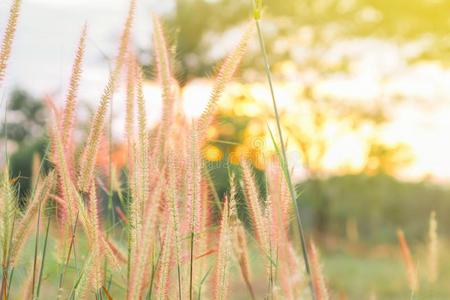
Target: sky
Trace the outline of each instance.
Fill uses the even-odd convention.
[[[22,4],[21,13],[9,65],[6,85],[8,90],[18,86],[36,94],[52,93],[64,88],[70,73],[73,58],[82,27],[86,23],[88,27],[88,37],[85,63],[84,67],[86,71],[83,75],[83,83],[81,87],[81,96],[87,98],[100,91],[95,87],[105,81],[108,71],[108,61],[114,54],[116,50],[116,41],[122,29],[128,8],[128,0],[97,0],[93,1],[83,0],[24,0]],[[138,6],[133,33],[134,44],[138,47],[148,49],[151,42],[151,21],[149,17],[152,12],[165,13],[172,8],[171,1],[146,0],[138,2]],[[0,1],[0,28],[4,28],[10,1]]]
[[[350,39],[338,42],[324,52],[322,58],[331,64],[343,55],[351,57],[348,74],[334,74],[321,80],[314,90],[321,97],[333,96],[348,101],[370,102],[380,98],[393,96],[400,94],[413,101],[407,103],[393,111],[393,121],[386,126],[384,135],[386,140],[404,142],[411,146],[416,160],[401,176],[415,180],[431,175],[439,182],[450,182],[450,143],[448,137],[450,130],[450,70],[437,62],[431,61],[411,66],[406,63],[407,58],[427,45],[426,39],[405,44],[370,38]],[[88,36],[86,56],[79,97],[93,107],[97,104],[109,71],[108,59],[114,56],[116,45],[127,11],[128,0],[23,0],[22,10],[7,73],[7,78],[0,91],[3,95],[18,86],[38,96],[52,94],[63,97],[66,89],[76,45],[84,22],[88,24]],[[170,13],[174,6],[174,1],[143,0],[139,2],[133,34],[133,42],[138,48],[150,50],[151,45],[151,24],[150,13]],[[296,63],[309,55],[308,50],[300,44],[289,45],[294,61],[283,68],[284,78],[298,86],[311,75],[309,70],[297,70]],[[194,103],[185,102],[185,110],[194,117],[206,102],[211,84],[207,81],[197,80],[187,87],[184,93],[186,99],[201,99]],[[150,82],[145,88],[151,122],[156,122],[161,105],[159,88]],[[333,162],[345,156],[351,146],[345,141],[337,141]],[[0,1],[0,31],[4,28],[10,1]],[[275,89],[285,98],[290,96],[290,89],[279,83]],[[268,101],[268,91],[262,86],[263,93],[258,94],[260,101]],[[121,126],[120,109],[115,112],[119,116],[118,126]]]

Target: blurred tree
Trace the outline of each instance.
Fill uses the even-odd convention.
[[[314,228],[319,232],[317,236],[325,239],[330,225],[331,202],[335,199],[327,191],[327,186],[323,184],[325,178],[337,173],[357,173],[395,175],[412,161],[408,146],[400,144],[386,145],[378,135],[382,128],[390,119],[380,103],[376,102],[369,105],[356,104],[330,98],[323,99],[311,93],[312,87],[299,89],[295,106],[280,110],[282,123],[291,149],[298,150],[302,165],[307,174],[309,191],[301,198],[310,197],[308,201],[314,212]],[[216,121],[208,132],[209,144],[205,149],[205,158],[210,161],[222,161],[222,165],[230,165],[238,166],[241,154],[250,159],[255,167],[261,186],[261,193],[265,192],[263,171],[265,167],[265,163],[274,153],[267,131],[267,124],[272,117],[271,108],[261,101],[257,101],[251,91],[251,87],[241,84],[239,88],[234,88],[222,102]],[[327,166],[327,155],[340,137],[354,134],[365,150],[362,154],[361,161],[358,165],[342,166],[335,170]],[[214,171],[216,185],[221,193],[227,188],[226,171],[219,168]]]
[[[4,138],[5,134],[9,140],[15,142],[20,146],[32,142],[34,138],[38,138],[44,134],[45,130],[44,126],[45,124],[45,119],[44,106],[41,100],[33,97],[22,90],[14,90],[12,93],[8,102],[7,109],[6,123],[2,124],[1,134]]]
[[[410,164],[413,160],[413,158],[409,148],[407,145],[400,143],[393,145],[387,145],[381,142],[376,139],[372,139],[372,142],[369,143],[369,148],[367,160],[364,170],[367,174],[377,174],[381,173],[393,175],[401,168]]]
[[[371,0],[292,0],[286,1],[264,0],[266,37],[271,59],[274,64],[281,61],[292,59],[291,54],[274,51],[274,41],[297,36],[302,28],[312,28],[314,43],[326,46],[330,39],[334,42],[345,37],[377,37],[409,41],[425,37],[431,38],[431,42],[421,54],[412,60],[435,59],[450,63],[450,40],[447,28],[450,24],[447,12],[450,10],[450,2],[439,0],[398,0],[394,1],[386,0],[375,1]],[[224,42],[220,39],[224,32],[250,20],[252,1],[204,0],[176,0],[175,11],[165,16],[169,28],[177,32],[175,43],[177,50],[177,58],[181,61],[177,71],[182,82],[197,76],[204,76],[211,73],[212,69],[221,58],[208,55],[212,46]],[[262,69],[260,57],[256,56],[243,67]]]
[[[30,189],[30,179],[32,174],[33,156],[37,152],[42,158],[47,148],[48,141],[45,135],[45,127],[46,121],[45,108],[41,100],[33,97],[22,90],[14,90],[11,94],[7,107],[6,118],[2,125],[1,130],[2,137],[6,136],[8,141],[13,144],[16,151],[9,156],[9,163],[11,176],[18,179],[18,184],[17,186],[21,196],[26,195]],[[48,169],[48,162],[44,161],[44,167]]]

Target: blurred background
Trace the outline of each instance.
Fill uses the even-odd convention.
[[[287,139],[289,161],[300,195],[299,201],[308,234],[319,242],[329,286],[339,298],[366,299],[372,292],[382,299],[405,299],[408,289],[396,238],[396,229],[402,228],[411,244],[419,273],[426,277],[426,255],[428,222],[431,211],[436,211],[442,250],[450,233],[450,145],[448,134],[450,127],[450,2],[445,0],[266,0],[262,24],[275,83],[275,92],[279,103],[283,129]],[[75,47],[83,24],[88,23],[87,54],[81,83],[79,113],[79,139],[83,137],[90,116],[98,103],[109,69],[128,4],[126,0],[25,0],[9,65],[7,79],[0,92],[4,120],[1,131],[3,137],[7,136],[7,149],[10,156],[12,172],[21,181],[21,193],[26,193],[34,153],[46,151],[47,139],[45,135],[48,116],[44,98],[50,97],[62,105],[70,74]],[[139,0],[133,39],[147,77],[145,91],[151,124],[157,124],[161,105],[160,89],[154,81],[150,12],[161,15],[177,61],[175,66],[186,113],[194,118],[200,114],[208,98],[217,65],[236,43],[251,19],[251,1],[203,0],[183,0],[167,1]],[[266,158],[275,153],[266,127],[273,124],[271,101],[256,38],[251,44],[239,72],[221,102],[217,120],[208,132],[209,142],[204,152],[204,159],[220,164],[211,164],[213,179],[220,195],[226,188],[227,164],[237,165],[241,153],[249,155],[259,176],[263,191]],[[123,160],[123,90],[113,100],[113,161],[119,168]],[[420,288],[424,299],[449,299],[450,287],[446,283],[450,276],[449,256],[441,250],[440,280]],[[3,0],[0,4],[0,28],[4,28],[9,2]]]

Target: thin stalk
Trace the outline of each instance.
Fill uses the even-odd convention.
[[[147,297],[147,300],[151,300],[152,298],[153,289],[154,285],[155,277],[157,268],[159,264],[160,254],[156,259],[156,263],[155,260],[155,249],[154,247],[152,258],[152,271],[150,283],[149,283],[150,285]]]
[[[112,175],[112,130],[113,108],[113,99],[111,99],[110,107],[109,120],[109,126],[108,130],[109,140],[109,150],[108,148],[109,156],[109,180],[108,203],[108,210],[110,210],[111,216],[111,223],[114,228],[115,221],[115,217],[113,205],[113,191],[112,186],[113,182]],[[105,257],[104,268],[104,280],[106,283],[106,276],[108,269],[107,260]],[[108,230],[106,233],[107,238],[109,238],[110,231]],[[102,299],[102,295],[100,292],[100,296]]]
[[[110,105],[109,126],[109,176],[109,182],[108,203],[108,210],[109,208],[111,212],[112,224],[116,223],[115,222],[115,215],[113,207],[113,191],[112,186],[113,182],[112,175],[112,142],[113,144],[112,137],[112,129],[113,109],[113,102],[112,100]]]
[[[181,282],[181,267],[179,262],[177,262],[177,272],[178,288],[178,292],[179,300],[183,299],[181,297],[182,293]]]
[[[7,299],[7,289],[6,287],[7,283],[7,279],[6,279],[8,275],[7,272],[6,266],[3,266],[2,275],[2,282],[1,289],[2,291],[0,296],[0,300]]]
[[[32,285],[32,290],[31,294],[33,298],[33,296],[35,291],[35,282],[36,272],[37,262],[37,258],[39,243],[39,233],[40,225],[41,207],[41,203],[40,203],[38,208],[38,212],[36,230],[36,236],[35,240],[34,257],[33,266]]]
[[[8,152],[7,149],[8,135],[7,116],[8,106],[8,102],[6,99],[5,104],[5,108],[3,124],[4,128],[4,151],[6,166],[9,170]],[[8,298],[7,297],[6,290],[7,281],[6,283],[8,274],[7,273],[6,261],[5,252],[7,251],[4,251],[4,256],[2,262],[2,280],[1,289],[0,300]]]
[[[194,228],[192,228],[190,238],[190,282],[189,299],[192,300],[193,298],[193,268],[194,260],[193,262],[194,254]],[[194,211],[193,213],[195,213]]]
[[[7,286],[8,288],[11,284],[11,282],[8,283],[8,271],[10,264],[10,257],[12,245],[13,235],[16,219],[16,211],[14,211],[13,221],[10,236],[9,247],[7,256],[6,267],[6,274],[4,271],[3,275],[6,276],[3,281],[2,284],[3,287],[3,283],[5,284],[4,289],[4,299],[8,299],[9,298],[9,294],[7,292]],[[20,185],[19,187],[18,194],[20,194]],[[12,280],[12,275],[11,278]]]
[[[151,298],[153,287],[154,278],[155,272],[155,268],[153,264],[152,266],[152,271],[151,275],[150,284],[149,290],[146,298],[148,300],[152,299]]]
[[[303,257],[306,271],[309,279],[309,285],[312,297],[315,300],[316,298],[315,292],[312,285],[311,278],[310,264],[306,247],[306,241],[303,227],[300,214],[300,208],[296,200],[295,190],[293,186],[289,171],[285,146],[281,128],[279,112],[278,111],[276,99],[272,81],[272,77],[268,57],[266,50],[263,36],[260,25],[260,15],[261,3],[257,3],[255,9],[255,14],[254,18],[257,29],[259,44],[263,58],[266,76],[268,81],[270,90],[274,113],[275,114],[276,124],[281,150],[282,159],[281,162],[284,173],[287,183],[291,199],[294,205],[296,212],[296,219],[300,237]]]
[[[39,244],[39,232],[40,228],[41,210],[42,205],[43,204],[39,203],[36,228],[35,246],[34,253],[33,269],[32,290],[32,294],[31,292],[32,297],[34,296],[35,286],[35,281],[37,262],[37,256]],[[33,198],[40,178],[43,165],[48,153],[49,147],[49,145],[47,145],[44,156],[40,163],[39,170],[38,175],[37,173],[37,178],[33,186],[32,193]]]
[[[198,291],[198,295],[197,300],[201,300],[201,294],[203,285],[209,274],[212,269],[212,267],[210,267],[200,282]]]
[[[77,213],[72,231],[72,235],[71,240],[69,247],[68,254],[65,263],[63,267],[62,274],[61,272],[58,288],[58,292],[61,290],[64,278],[65,273],[69,262],[72,250],[74,243],[75,236],[77,224],[78,222],[79,213]]]
[[[8,107],[8,100],[6,100],[5,103],[5,108],[3,124],[4,128],[4,151],[5,161],[7,165],[8,169],[9,168],[8,151],[7,142],[8,144],[8,126],[7,121],[8,121],[7,117]],[[4,93],[3,96],[4,98]]]
[[[39,299],[40,289],[42,280],[43,272],[45,265],[46,249],[47,251],[48,238],[50,225],[51,219],[52,218],[48,217],[47,221],[45,237],[44,242],[42,257],[41,261],[41,265],[38,279],[37,286],[36,294],[35,299]]]
[[[7,291],[7,298],[9,298],[10,294],[10,293],[12,282],[13,277],[15,268],[13,267],[12,267],[9,278],[8,286]]]
[[[127,296],[129,293],[130,280],[131,262],[131,242],[132,238],[131,233],[131,222],[129,221],[125,224],[126,225],[127,235]],[[131,193],[130,186],[127,190],[127,206],[126,213],[128,220],[131,220],[130,219],[130,215]]]
[[[107,291],[108,290],[112,289],[111,288],[112,280],[112,275],[111,273],[108,281]]]

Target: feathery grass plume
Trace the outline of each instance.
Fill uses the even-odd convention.
[[[199,120],[199,139],[200,143],[203,142],[206,137],[207,130],[212,121],[214,113],[216,109],[217,103],[220,99],[224,91],[226,86],[233,76],[240,63],[240,62],[246,51],[248,42],[254,31],[253,27],[249,26],[242,37],[237,46],[225,59],[214,82],[214,84],[208,103]]]
[[[139,212],[142,214],[144,213],[144,208],[149,195],[149,186],[150,182],[149,167],[149,149],[147,129],[147,119],[145,105],[145,100],[143,92],[143,75],[140,69],[137,72],[137,91],[138,125],[138,141],[137,145],[138,151],[138,158],[136,168],[138,172],[138,179],[139,179],[137,192],[138,198],[137,197]],[[144,216],[141,214],[141,218]]]
[[[100,228],[99,215],[98,211],[99,203],[98,198],[96,194],[96,188],[94,183],[92,181],[89,196],[89,215],[92,226],[93,232],[92,231],[93,238],[91,246],[91,250],[93,254],[92,263],[92,269],[89,275],[90,284],[96,289],[100,289],[102,285],[103,273],[102,265],[103,259],[103,246],[100,239]]]
[[[211,230],[212,223],[215,218],[210,214],[212,213],[211,206],[211,191],[204,177],[202,179],[200,186],[201,191],[200,194],[200,206],[198,218],[198,224],[199,222],[198,230],[195,237],[195,258],[194,282],[194,287],[197,291],[196,293],[197,297],[203,298],[201,286],[205,279],[205,274],[209,274],[211,266],[208,259],[199,259],[205,257],[217,250],[210,247],[210,242],[214,233]]]
[[[90,292],[92,285],[91,287],[90,275],[93,271],[94,266],[93,257],[94,257],[96,253],[94,252],[90,252],[89,255],[86,260],[80,275],[77,281],[76,282],[73,293],[74,299],[78,299],[82,300],[86,299],[90,299],[89,294],[89,290]]]
[[[66,259],[67,251],[72,231],[71,223],[72,225],[75,219],[73,211],[76,211],[75,202],[70,192],[69,185],[71,181],[69,170],[65,162],[64,149],[62,149],[60,137],[60,128],[56,126],[54,121],[53,128],[49,128],[48,131],[50,147],[49,159],[53,164],[55,168],[57,176],[57,187],[56,194],[52,194],[51,196],[55,203],[55,212],[58,225],[58,237],[56,241],[55,249],[57,261],[62,265]],[[58,158],[63,157],[62,161]]]
[[[61,143],[61,134],[56,125],[52,132],[53,140],[56,144],[55,146],[56,156],[56,168],[61,181],[62,192],[69,216],[70,223],[66,225],[69,228],[75,228],[75,225],[79,219],[86,234],[90,249],[95,244],[96,236],[98,237],[98,233],[97,229],[94,225],[88,211],[85,206],[83,199],[77,191],[70,177],[67,165],[65,158],[63,145]],[[88,265],[90,270],[95,267],[96,261],[91,259]],[[75,232],[73,232],[72,240],[73,240]],[[82,280],[89,280],[83,277]],[[97,258],[99,256],[97,252],[96,254]]]
[[[254,290],[252,284],[252,280],[250,264],[249,256],[248,251],[248,245],[246,232],[243,224],[239,222],[237,226],[234,231],[233,242],[235,254],[237,258],[240,269],[241,274],[248,289],[252,299],[256,299]]]
[[[397,232],[398,239],[399,241],[402,258],[404,262],[408,281],[409,287],[412,293],[415,293],[418,289],[419,288],[418,283],[418,279],[415,265],[413,261],[409,246],[404,235],[404,233],[400,228]]]
[[[289,254],[288,252],[291,245],[288,235],[290,200],[287,186],[280,165],[274,162],[269,164],[267,168],[268,198],[266,205],[269,209],[268,220],[270,236],[270,242],[272,249],[272,254],[276,263],[276,271],[274,275],[278,280],[282,289],[283,294],[285,299],[295,299],[294,291],[296,285],[293,281],[294,275],[290,269]]]
[[[52,126],[54,127],[49,129],[50,140],[55,144],[52,145],[53,151],[53,161],[58,175],[59,183],[63,201],[63,205],[60,205],[63,214],[69,216],[69,223],[65,224],[69,229],[75,222],[76,215],[77,209],[77,204],[72,188],[73,183],[70,176],[69,169],[67,164],[63,145],[62,145],[60,129],[56,126]]]
[[[1,293],[2,297],[6,299],[7,295],[7,291],[10,262],[10,253],[12,238],[16,215],[18,210],[17,205],[18,200],[13,188],[9,175],[8,164],[6,164],[0,178],[0,243],[2,258],[2,276]]]
[[[132,144],[134,136],[134,126],[135,104],[137,67],[136,58],[133,53],[129,51],[127,63],[127,72],[126,95],[126,112],[125,131],[127,143],[129,159],[127,160],[128,164],[128,169],[129,173],[133,173],[133,160],[129,158],[134,156],[132,152],[133,148]]]
[[[228,299],[229,271],[229,263],[231,255],[231,249],[230,226],[229,222],[230,216],[230,210],[229,203],[227,199],[225,199],[224,204],[221,223],[219,229],[219,237],[218,252],[216,262],[215,272],[214,295],[213,299],[219,300],[223,300]]]
[[[0,86],[3,81],[5,77],[6,69],[8,60],[10,56],[13,41],[17,25],[20,9],[21,4],[22,0],[13,0],[13,2],[9,12],[9,15],[0,50]]]
[[[268,241],[267,245],[268,247],[266,253],[268,260],[266,264],[266,272],[268,277],[269,285],[269,297],[273,297],[278,288],[275,285],[275,281],[277,269],[276,268],[278,267],[277,262],[278,249],[277,248],[277,240],[274,236],[275,231],[273,228],[275,227],[274,223],[273,210],[272,212],[273,207],[271,203],[271,199],[269,194],[266,200],[266,205],[264,211],[264,224],[267,229],[267,235]]]
[[[245,229],[238,217],[237,212],[237,206],[236,202],[237,190],[235,180],[235,176],[232,172],[230,175],[230,194],[229,198],[230,212],[230,228],[232,236],[232,243],[235,255],[237,259],[241,274],[248,289],[252,299],[256,299],[255,295],[254,290],[251,283],[251,270],[249,261],[248,248],[246,233]]]
[[[165,38],[161,23],[158,17],[154,14],[152,15],[153,27],[153,44],[155,48],[155,57],[159,81],[162,87],[162,93],[163,105],[160,130],[158,134],[160,139],[164,139],[169,135],[170,125],[172,122],[174,107],[174,92],[172,87],[175,83],[173,79],[166,38]],[[164,149],[165,143],[161,142],[159,152],[159,165],[161,165],[165,153]]]
[[[126,21],[123,30],[120,42],[118,55],[117,55],[114,68],[110,75],[102,94],[99,106],[92,121],[87,140],[80,164],[78,183],[78,188],[84,192],[88,192],[89,186],[90,183],[94,174],[95,163],[100,141],[104,126],[107,109],[110,102],[117,87],[117,83],[120,76],[121,70],[124,63],[129,42],[133,20],[134,19],[136,4],[136,0],[131,0]]]
[[[167,192],[168,190],[168,209],[169,217],[173,225],[173,231],[174,239],[175,259],[177,267],[177,274],[179,298],[182,298],[183,293],[182,286],[181,259],[182,252],[181,248],[180,227],[180,218],[178,205],[180,193],[176,183],[177,170],[177,166],[175,160],[175,154],[173,150],[169,148],[168,159],[167,163],[168,185]]]
[[[130,281],[130,275],[131,267],[134,263],[133,261],[136,256],[135,254],[137,250],[138,238],[138,234],[140,231],[140,227],[142,223],[141,216],[139,208],[138,181],[138,173],[134,167],[132,171],[128,175],[129,179],[130,191],[130,197],[128,203],[127,215],[129,223],[128,226],[128,239],[127,243],[128,249],[127,274],[128,282],[128,291],[129,293]],[[136,143],[132,143],[133,151],[130,158],[133,162],[133,166],[137,164],[136,150],[137,146]]]
[[[170,261],[172,250],[177,247],[173,247],[173,238],[176,230],[173,223],[173,218],[169,217],[166,227],[166,231],[164,237],[164,241],[162,246],[161,255],[158,274],[158,283],[156,288],[155,299],[162,300],[167,298],[168,291],[170,283],[170,279],[169,275],[170,271]]]
[[[102,233],[101,238],[102,243],[104,248],[106,257],[108,260],[116,270],[120,270],[121,269],[121,265],[127,262],[127,258],[123,250],[116,245],[110,240],[109,240],[105,237],[104,233]]]
[[[201,194],[200,196],[201,188],[201,156],[200,156],[197,132],[197,124],[193,121],[191,132],[190,152],[188,156],[187,175],[187,206],[186,213],[190,238],[190,275],[189,279],[190,293],[190,300],[193,296],[194,264],[194,246],[196,246],[196,241],[198,240],[197,235],[200,231],[199,226],[200,225],[199,221],[201,206]]]
[[[98,269],[105,256],[115,269],[120,270],[120,261],[123,261],[123,255],[120,254],[110,241],[106,239],[103,232],[101,231],[98,219],[98,211],[97,209],[99,205],[93,183],[89,196],[90,196],[90,204],[89,211],[85,206],[84,201],[80,194],[76,190],[75,186],[71,182],[70,188],[77,202],[77,215],[80,222],[87,237],[88,244],[91,252],[95,252],[94,258],[92,259],[90,269],[91,267],[90,277],[93,271]],[[100,288],[100,285],[95,288]]]
[[[44,179],[37,183],[37,186],[32,198],[29,201],[29,203],[23,216],[15,227],[12,239],[12,243],[10,257],[10,262],[12,267],[15,264],[20,254],[21,250],[33,228],[31,225],[35,220],[37,216],[38,212],[39,206],[44,207],[47,201],[50,197],[50,194],[54,187],[56,181],[56,177],[53,171],[47,175]]]
[[[103,93],[100,105],[97,110],[94,117],[90,128],[88,137],[85,148],[81,157],[78,181],[78,186],[81,191],[87,192],[89,183],[93,178],[95,163],[103,129],[107,107],[112,97],[115,89],[115,85],[120,72],[115,73],[117,74],[112,73]]]
[[[273,222],[274,227],[272,229],[273,233],[272,236],[277,240],[273,242],[279,245],[288,241],[288,235],[289,217],[291,206],[291,201],[290,203],[288,188],[279,163],[275,161],[267,166],[268,192],[271,200],[270,205],[272,206]]]
[[[439,242],[437,233],[438,223],[437,225],[436,214],[434,210],[430,215],[428,237],[429,241],[428,248],[428,279],[430,283],[436,282],[438,276],[439,246]]]
[[[315,294],[317,300],[328,300],[329,298],[328,292],[325,283],[324,277],[322,273],[322,269],[320,263],[319,254],[313,241],[311,240],[309,244],[309,248],[311,267],[312,282]]]
[[[32,165],[31,185],[32,187],[36,186],[36,184],[40,176],[41,163],[41,159],[39,153],[37,153],[37,152],[33,154]]]
[[[87,29],[87,25],[84,25],[81,34],[78,44],[75,57],[74,63],[73,63],[71,76],[69,86],[66,97],[66,101],[63,115],[62,126],[62,141],[63,145],[68,145],[71,138],[73,125],[75,118],[75,110],[77,94],[79,87],[80,80],[82,72],[82,66],[85,50],[86,39]]]
[[[165,183],[162,177],[157,183],[145,208],[142,230],[139,234],[139,241],[135,244],[137,248],[132,249],[133,257],[131,268],[131,276],[128,299],[132,299],[136,298],[141,299],[148,281],[149,271],[147,267],[151,262],[153,250],[156,244],[156,238],[155,240],[158,218],[157,213],[160,205],[162,190]]]
[[[258,189],[254,179],[253,171],[251,169],[250,163],[245,159],[241,159],[241,165],[243,173],[242,177],[244,184],[245,197],[247,204],[255,236],[261,248],[265,254],[268,249],[268,238],[263,214],[263,210],[259,195]]]
[[[129,235],[130,266],[134,264],[138,249],[138,240],[141,236],[145,207],[148,198],[150,181],[149,177],[149,156],[148,158],[149,148],[147,134],[147,124],[145,106],[145,101],[143,93],[142,84],[143,79],[141,70],[135,70],[135,76],[137,99],[138,127],[138,136],[137,143],[134,143],[132,152],[133,168],[129,175],[131,187],[132,198],[129,207],[129,218],[130,222]]]
[[[14,220],[18,209],[17,206],[17,196],[13,188],[9,174],[8,166],[6,166],[1,174],[0,183],[0,241],[2,258],[2,262],[3,270],[8,267],[8,262],[10,254],[11,243],[11,239],[13,232]]]

